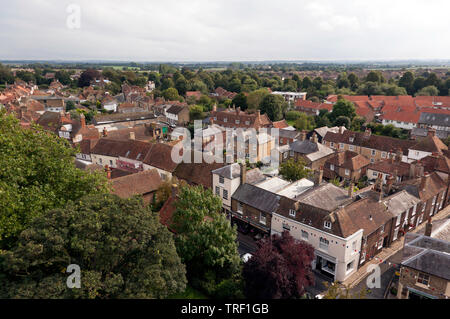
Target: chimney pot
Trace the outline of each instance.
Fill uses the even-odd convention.
[[[240,179],[241,185],[245,184],[246,182],[246,164],[244,163],[239,163],[240,167]]]
[[[106,165],[105,167],[105,171],[107,175],[107,179],[111,179],[111,170],[109,166],[110,165]]]

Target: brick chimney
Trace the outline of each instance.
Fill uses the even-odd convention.
[[[178,194],[178,185],[176,184],[172,184],[171,189],[171,195],[172,197],[176,197]]]
[[[396,152],[396,154],[395,158],[396,162],[401,162],[403,156],[403,152],[401,148],[398,148]]]
[[[436,135],[436,130],[434,128],[430,127],[428,127],[428,130],[427,135],[433,137]]]
[[[424,235],[428,237],[431,237],[432,231],[432,221],[430,216],[428,219],[427,225],[426,223],[425,227],[425,231]]]
[[[341,136],[344,132],[345,126],[340,126],[339,129],[339,134],[341,134]]]
[[[370,128],[366,128],[365,133],[364,131],[364,136],[365,138],[369,138],[371,135],[371,130]]]
[[[321,184],[322,183],[323,175],[323,168],[322,166],[320,167],[318,172],[316,172],[315,181],[315,186],[317,186]]]
[[[257,110],[257,120],[260,121],[261,117],[260,110]]]
[[[240,107],[237,107],[236,110],[236,114],[239,115],[240,111]]]
[[[386,194],[389,195],[393,185],[394,181],[394,177],[391,175],[390,174],[387,178],[386,186],[387,186]]]
[[[419,160],[416,167],[416,173],[417,177],[423,177],[424,175],[424,167],[421,162],[420,160]]]
[[[81,127],[84,128],[86,127],[86,121],[85,116],[84,114],[80,114],[80,117]]]
[[[240,167],[240,181],[241,185],[245,184],[246,182],[246,173],[247,169],[246,168],[246,164],[244,163],[239,163]]]
[[[428,175],[423,176],[421,179],[420,190],[423,191],[425,190],[427,183],[427,181],[430,177],[429,173]]]
[[[348,197],[351,198],[353,197],[353,192],[354,184],[355,183],[351,182],[348,189]]]
[[[107,175],[107,179],[111,179],[111,170],[109,166],[107,164],[105,167],[105,171]]]
[[[315,143],[316,145],[318,142],[318,138],[316,132],[313,132],[312,136],[311,137],[311,142]]]
[[[306,139],[306,132],[305,131],[301,131],[300,138],[301,141],[305,141]]]

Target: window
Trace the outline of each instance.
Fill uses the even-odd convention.
[[[293,157],[294,156],[294,152],[292,151],[290,151],[290,157]]]
[[[162,180],[166,180],[167,178],[166,174],[160,173],[161,178]]]
[[[283,227],[282,225],[283,230],[290,231],[290,227],[287,223],[283,223]]]
[[[376,155],[376,150],[371,150],[371,155],[374,156]]]
[[[350,137],[349,139],[350,143],[353,143],[354,139],[354,137]]]
[[[309,235],[308,232],[307,232],[303,230],[302,229],[301,234],[302,239],[307,240],[308,240]]]
[[[384,233],[385,225],[382,225],[380,229],[380,232],[381,234]]]
[[[225,118],[223,119],[224,123],[227,123],[227,118]]]
[[[386,158],[386,152],[382,152],[381,155],[382,158]]]
[[[323,249],[328,250],[329,242],[328,240],[322,237],[320,237],[319,248]]]
[[[397,227],[400,223],[401,219],[401,215],[399,215],[400,216],[397,216],[396,225]]]
[[[260,223],[265,225],[266,223],[266,214],[262,212],[260,214]]]
[[[354,265],[354,261],[351,261],[351,262],[347,264],[347,272],[351,271],[352,269],[353,271]]]
[[[220,196],[220,189],[217,185],[215,188],[215,194],[218,196]]]
[[[223,199],[227,200],[228,198],[228,191],[224,189],[223,192]]]
[[[102,164],[102,158],[99,158],[99,163]]]
[[[219,176],[219,182],[220,184],[224,184],[224,177],[223,176]]]
[[[295,219],[296,215],[296,211],[294,209],[290,209],[289,212],[289,216],[294,217]]]
[[[393,239],[393,241],[397,239],[398,237],[399,228],[397,227],[394,232]]]
[[[283,153],[283,157],[285,160],[288,156],[288,152],[284,152],[286,153]]]
[[[331,229],[331,222],[329,221],[325,221],[324,223],[324,227],[328,229]]]
[[[384,238],[380,238],[379,242],[378,243],[378,249],[381,249],[383,246],[383,242]]]
[[[424,212],[426,208],[427,204],[427,202],[424,202],[422,208],[422,212]]]
[[[349,149],[350,151],[354,151],[354,145],[349,145]]]
[[[415,216],[417,208],[417,204],[416,205],[415,204],[413,208],[412,215],[410,216]]]
[[[352,247],[353,253],[356,249],[356,243],[358,242],[354,241],[352,243]]]
[[[243,214],[243,207],[241,203],[237,203],[237,212],[241,214]]]
[[[333,148],[334,148],[334,143],[332,142],[330,142],[330,147]]]
[[[334,165],[332,164],[330,164],[330,170],[333,171],[334,171]]]
[[[108,161],[110,162],[110,166],[113,166],[113,161],[112,160]]]
[[[418,283],[428,286],[429,285],[430,277],[429,275],[423,273],[419,273],[417,280],[417,284]]]
[[[239,120],[235,120],[235,124],[239,124],[241,122]]]
[[[374,176],[372,177],[377,177],[378,176],[378,172],[374,171],[373,171],[372,175]]]
[[[348,176],[350,175],[350,170],[349,169],[345,169],[345,175]]]
[[[361,253],[360,264],[361,264],[365,261],[365,257],[366,255],[365,251],[362,251]]]
[[[370,161],[372,164],[375,162],[373,158],[371,158]]]
[[[340,149],[344,149],[344,144],[343,143],[339,143],[339,147]]]

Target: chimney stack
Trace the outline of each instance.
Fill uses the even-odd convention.
[[[260,111],[258,108],[257,113],[257,117],[258,121],[260,121],[261,113],[260,115]]]
[[[109,166],[107,164],[105,167],[105,171],[107,175],[107,179],[111,179],[111,170]]]
[[[306,139],[306,132],[305,131],[301,131],[300,137],[301,141],[305,141]]]
[[[245,184],[246,182],[246,173],[247,169],[246,168],[246,164],[244,163],[239,163],[240,167],[240,179],[241,185]]]
[[[394,182],[394,177],[391,175],[390,174],[387,178],[387,183],[386,181],[387,187],[387,189],[386,192],[388,196],[392,188],[392,186]]]
[[[420,159],[417,164],[417,169],[416,171],[417,177],[423,177],[424,175],[424,167],[421,162]]]
[[[108,134],[105,126],[103,129],[103,137],[106,137]]]
[[[318,142],[318,138],[316,132],[313,132],[312,136],[311,137],[311,142],[315,143],[316,145]]]
[[[428,219],[427,225],[426,223],[425,227],[425,231],[424,235],[428,237],[431,237],[432,231],[432,221],[430,216]]]
[[[433,137],[435,136],[436,132],[436,130],[434,128],[430,127],[428,127],[428,130],[427,135]]]
[[[317,173],[316,171],[315,186],[321,185],[320,184],[322,183],[323,173],[323,167],[320,167],[319,171]]]
[[[413,163],[410,163],[410,171],[409,176],[411,179],[416,177],[416,165],[413,161]]]
[[[339,134],[343,135],[342,134],[344,133],[344,129],[345,127],[344,126],[340,126],[339,129]]]
[[[348,197],[352,198],[353,196],[353,192],[354,184],[355,183],[351,182],[348,189]]]
[[[82,113],[81,112],[80,117],[81,127],[84,128],[86,127],[86,122],[85,115]]]
[[[236,110],[236,114],[238,114],[239,116],[240,111],[240,107],[237,107]]]
[[[135,132],[130,132],[129,135],[129,139],[134,140],[135,140]]]
[[[176,197],[178,193],[178,185],[176,184],[172,184],[171,191],[171,195],[172,197]]]

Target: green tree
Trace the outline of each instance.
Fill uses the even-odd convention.
[[[409,95],[413,95],[414,93],[414,75],[412,72],[408,71],[402,75],[402,76],[399,81],[399,86],[405,88],[407,92]]]
[[[203,106],[199,105],[191,105],[189,109],[189,112],[190,120],[200,120],[204,118],[205,116],[203,112]]]
[[[351,124],[351,130],[354,131],[361,131],[361,127],[365,124],[366,121],[365,118],[359,116],[355,116],[352,121]]]
[[[247,97],[244,93],[239,93],[233,98],[232,103],[235,107],[239,107],[242,109],[240,110],[245,110],[248,108]]]
[[[316,124],[314,118],[314,116],[309,115],[309,117],[306,113],[300,112],[298,113],[300,113],[298,118],[296,119],[294,127],[298,130],[305,130],[309,131],[314,129]]]
[[[282,177],[286,180],[291,181],[297,181],[303,178],[311,177],[310,176],[312,171],[304,166],[307,164],[304,161],[300,159],[296,161],[293,159],[289,159],[289,160],[281,164],[279,172]]]
[[[175,101],[179,99],[180,97],[176,88],[172,88],[172,87],[163,91],[162,94],[165,99],[169,101]]]
[[[50,209],[62,207],[70,200],[76,200],[87,194],[106,191],[106,178],[100,173],[90,173],[76,168],[74,164],[75,149],[71,148],[67,141],[45,131],[40,127],[33,125],[31,129],[25,129],[21,127],[17,119],[11,115],[6,115],[4,111],[0,111],[0,231],[0,248],[10,245],[21,231],[27,228],[32,218]]]
[[[258,110],[260,107],[262,101],[266,96],[270,94],[268,90],[266,88],[262,88],[251,92],[247,97],[248,110]]]
[[[349,117],[345,116],[338,116],[334,122],[334,125],[337,126],[344,126],[348,129],[352,128],[351,127],[351,121]]]
[[[426,86],[418,91],[416,95],[419,96],[437,96],[439,93],[438,88],[434,86]]]
[[[350,291],[350,287],[347,285],[340,284],[336,282],[330,284],[329,282],[324,282],[324,284],[327,289],[327,290],[324,294],[323,299],[365,299],[367,294],[367,289],[363,289],[359,292],[355,293],[351,293]]]
[[[178,93],[184,96],[186,93],[188,87],[188,83],[184,77],[184,76],[180,74],[180,75],[176,81],[175,84],[175,88],[177,89]]]
[[[237,235],[235,227],[232,227],[226,217],[221,213],[222,205],[220,198],[212,194],[211,190],[206,190],[199,186],[182,186],[179,192],[179,197],[175,204],[176,210],[173,215],[172,227],[177,231],[176,244],[177,250],[182,260],[186,264],[188,280],[193,287],[201,290],[211,296],[218,296],[226,286],[230,295],[221,297],[238,297],[241,293],[241,263],[237,249],[236,239]],[[229,289],[231,285],[235,289]]]
[[[126,298],[164,298],[171,294],[183,292],[186,287],[186,271],[176,251],[173,236],[159,221],[158,214],[151,211],[141,198],[122,199],[115,195],[107,194],[87,196],[74,202],[69,202],[64,209],[50,210],[33,220],[29,228],[20,234],[18,243],[9,251],[3,252],[0,256],[0,269],[4,275],[0,289],[0,298],[99,298],[103,299]],[[71,264],[79,265],[81,272],[81,289],[71,289],[66,286],[67,275],[64,269]]]
[[[330,119],[333,123],[338,117],[342,116],[347,116],[351,121],[356,115],[356,110],[354,104],[350,101],[343,99],[338,99],[338,101],[334,104],[332,112],[330,115]]]
[[[262,112],[267,114],[269,118],[273,121],[278,121],[283,119],[285,111],[286,111],[288,106],[286,101],[284,100],[282,96],[278,95],[269,94],[262,100],[260,108]]]

